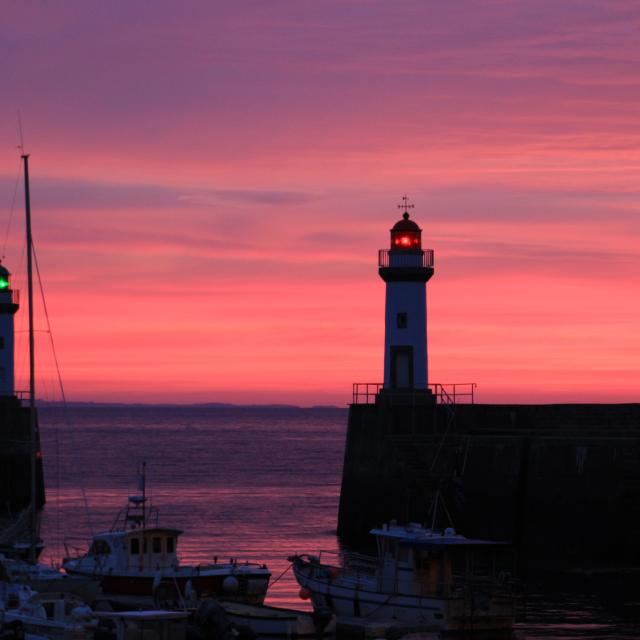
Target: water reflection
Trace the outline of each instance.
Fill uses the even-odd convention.
[[[286,559],[291,554],[340,550],[335,533],[346,426],[346,411],[334,409],[278,409],[113,407],[71,409],[71,420],[51,408],[41,411],[41,427],[48,500],[43,519],[43,535],[47,545],[43,559],[60,560],[65,539],[85,543],[93,533],[109,528],[128,495],[135,493],[135,472],[139,461],[148,461],[148,486],[163,524],[185,530],[179,547],[183,563],[211,562],[214,556],[267,563],[275,579],[266,601],[273,605],[307,608]],[[545,581],[530,577],[521,601],[515,636],[520,640],[585,638],[603,640],[640,637],[640,593],[636,576],[614,577],[594,576]],[[86,493],[90,507],[89,514],[84,507],[81,488]]]

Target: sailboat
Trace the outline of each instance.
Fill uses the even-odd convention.
[[[23,154],[25,197],[28,305],[29,361],[29,383],[27,416],[29,439],[29,504],[11,523],[0,530],[0,584],[28,585],[37,591],[55,591],[59,593],[96,594],[97,590],[91,581],[67,575],[61,571],[37,561],[44,545],[39,535],[39,517],[38,508],[44,501],[44,492],[35,401],[35,364],[33,294],[33,242],[32,238],[28,154]],[[18,291],[12,290],[10,272],[0,263],[0,339],[7,352],[0,361],[0,378],[5,384],[0,384],[0,395],[8,406],[12,407],[15,414],[24,422],[24,410],[13,389],[13,315],[18,310],[19,300]]]
[[[38,508],[44,503],[44,491],[35,402],[35,368],[33,310],[33,245],[31,229],[31,214],[28,163],[28,154],[22,154],[24,172],[28,298],[29,374],[28,407],[23,406],[24,393],[16,392],[14,388],[14,315],[19,307],[19,292],[11,287],[11,274],[5,266],[0,264],[0,420],[3,424],[1,438],[4,451],[0,461],[3,468],[3,491],[0,497],[10,510],[9,519],[0,529],[0,552],[13,557],[21,557],[32,562],[36,561],[43,546],[39,536]],[[28,483],[24,472],[28,458]],[[24,487],[27,483],[29,488],[27,493]]]

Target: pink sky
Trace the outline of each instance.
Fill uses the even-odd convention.
[[[640,8],[636,2],[399,1],[281,2],[82,2],[55,6],[15,2],[4,7],[0,36],[3,99],[0,105],[0,241],[5,239],[18,164],[17,110],[21,109],[26,147],[31,154],[34,233],[67,394],[74,400],[348,403],[352,381],[378,381],[382,378],[384,285],[377,274],[376,251],[388,245],[388,229],[400,215],[396,206],[405,191],[417,205],[412,214],[424,229],[424,244],[436,251],[436,274],[427,287],[431,382],[477,382],[480,402],[638,401],[640,394],[640,116]],[[22,198],[19,192],[4,254],[20,288],[23,279]],[[52,396],[51,361],[44,333],[38,336],[41,395]],[[19,333],[18,371],[24,376],[24,333]]]

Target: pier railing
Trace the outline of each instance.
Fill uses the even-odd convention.
[[[427,386],[433,394],[438,404],[454,405],[459,404],[474,404],[476,383],[451,383],[447,384],[435,383]],[[353,391],[352,404],[374,404],[380,392],[383,388],[383,383],[353,383]],[[402,389],[403,397],[410,397],[411,394],[420,395],[424,394],[423,390]]]
[[[353,397],[352,404],[374,404],[377,396],[384,385],[381,383],[353,383]]]
[[[434,252],[431,248],[423,250],[419,253],[406,251],[408,252],[391,251],[387,249],[380,249],[378,264],[379,268],[394,267],[412,267],[433,268],[434,264]]]
[[[476,383],[452,383],[444,384],[436,383],[428,386],[436,396],[440,404],[457,404],[461,403],[468,404],[474,404]]]
[[[9,300],[4,302],[8,302],[14,304],[19,304],[20,302],[20,290],[12,289],[6,289],[2,290],[4,293],[8,294]]]

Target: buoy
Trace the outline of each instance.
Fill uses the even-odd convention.
[[[226,593],[236,593],[239,588],[239,583],[237,579],[233,576],[228,576],[223,580],[222,585],[223,591]]]
[[[90,618],[93,613],[92,609],[88,605],[80,604],[72,609],[71,616],[76,619],[86,619]]]
[[[300,598],[304,600],[308,600],[311,596],[311,591],[306,587],[301,587],[299,594]]]

